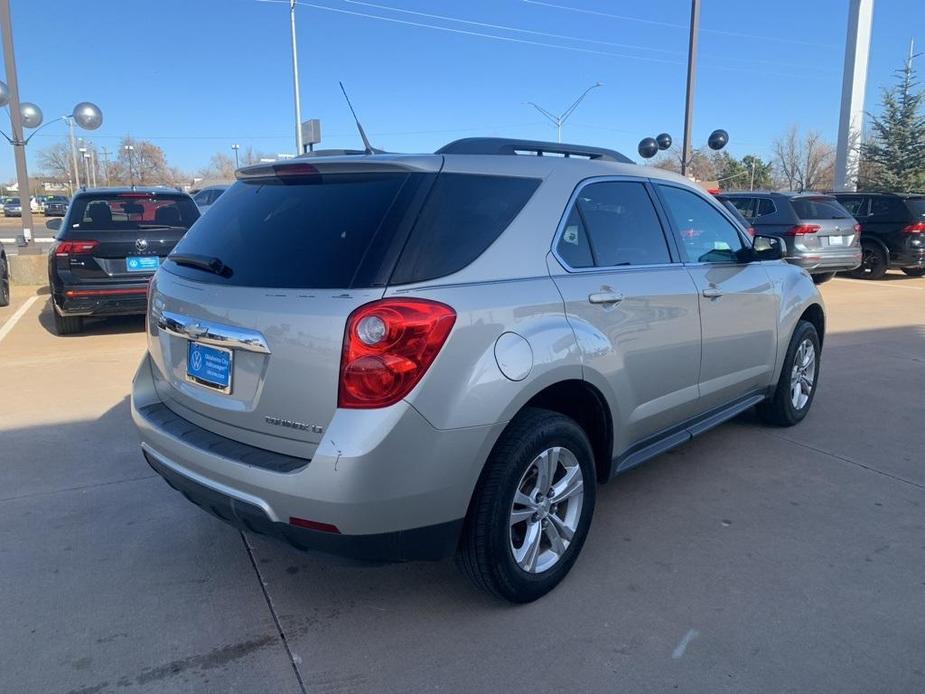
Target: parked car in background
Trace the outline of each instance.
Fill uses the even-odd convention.
[[[61,335],[79,332],[86,317],[145,313],[148,282],[163,260],[200,214],[189,195],[171,189],[134,187],[130,189],[110,189],[79,192],[73,199],[63,219],[49,220],[45,226],[57,231],[56,240],[48,255],[49,282],[53,301],[55,329]]]
[[[205,213],[218,198],[228,189],[229,185],[216,185],[206,187],[193,194],[193,199],[201,213]]]
[[[0,242],[0,307],[8,306],[10,302],[10,275],[8,259],[4,248],[2,242]]]
[[[44,201],[44,212],[45,216],[55,216],[60,217],[65,215],[69,202],[66,197],[58,195],[53,195],[51,196],[47,196]]]
[[[11,196],[3,206],[3,213],[5,217],[22,217],[22,208],[20,198]]]
[[[767,422],[789,427],[807,416],[816,390],[825,319],[819,291],[805,273],[783,261],[780,239],[748,235],[722,205],[680,175],[636,165],[617,152],[579,146],[488,138],[457,141],[430,155],[322,156],[243,168],[221,202],[181,240],[151,281],[146,354],[133,381],[132,410],[148,464],[187,498],[230,524],[289,541],[298,547],[377,560],[439,559],[455,554],[462,571],[478,586],[515,603],[535,600],[557,585],[571,569],[587,536],[599,484],[756,405]]]
[[[925,276],[925,194],[867,193],[839,193],[833,194],[861,225],[863,231],[861,241],[863,252],[862,264],[853,273],[854,278],[881,279],[889,268],[899,268],[907,275],[917,277]]]
[[[812,193],[751,192],[728,192],[717,195],[719,199],[731,202],[758,234],[773,236],[782,239],[786,246],[785,256],[788,261],[807,270],[817,284],[832,279],[837,272],[853,270],[861,264],[860,227],[845,208],[832,196]]]

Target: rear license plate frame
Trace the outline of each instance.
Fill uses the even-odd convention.
[[[218,392],[227,395],[231,394],[233,387],[234,361],[234,353],[231,349],[203,343],[194,340],[190,340],[187,347],[186,364],[186,380],[214,392]]]

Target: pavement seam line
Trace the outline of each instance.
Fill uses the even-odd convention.
[[[0,343],[10,333],[17,323],[40,297],[37,294],[28,298],[23,304],[0,328]]]
[[[889,282],[878,284],[876,280],[862,280],[846,278],[833,278],[837,281],[848,283],[865,284],[882,288],[901,289],[921,291],[925,291],[923,287],[897,285],[892,286],[896,281]]]
[[[858,467],[919,489],[925,492],[925,485],[919,483],[887,472],[844,456],[821,449],[805,443],[782,436],[778,434],[767,432],[767,435],[772,436],[779,439],[808,449],[834,459],[851,464]]]
[[[297,663],[266,586],[256,561],[253,550],[244,532],[239,531],[249,559],[257,577],[260,588],[277,630],[279,636],[284,646],[302,694],[307,694],[307,690],[302,676]]]
[[[43,496],[53,495],[62,493],[92,489],[118,484],[121,484],[157,478],[158,474],[149,474],[143,476],[118,480],[114,480],[87,485],[49,491],[35,492],[18,496],[0,498],[0,503],[11,501],[15,501]]]

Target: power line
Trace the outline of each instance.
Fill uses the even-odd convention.
[[[590,9],[552,3],[541,0],[522,0],[523,3],[567,11],[627,21],[675,28],[688,29],[688,25],[615,14]],[[825,45],[814,42],[770,36],[764,36],[738,32],[701,28],[702,32],[752,39],[776,41],[820,48],[839,48],[833,45]]]

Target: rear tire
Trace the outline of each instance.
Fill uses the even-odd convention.
[[[520,413],[506,429],[492,451],[475,490],[456,557],[457,567],[478,587],[511,602],[524,603],[536,600],[554,588],[567,574],[576,560],[586,538],[595,503],[596,485],[592,448],[584,431],[573,419],[549,410],[530,408]],[[549,491],[544,495],[538,491],[541,487]]]
[[[818,334],[813,324],[802,319],[797,325],[792,336],[778,382],[773,394],[757,407],[760,417],[767,423],[783,427],[793,426],[803,420],[811,407],[818,386],[821,349]]]
[[[877,243],[862,243],[862,264],[856,269],[850,272],[850,276],[857,279],[861,279],[878,280],[884,277],[888,269],[889,258],[885,249]]]
[[[9,272],[6,258],[0,258],[0,307],[8,306],[10,302],[10,283]]]
[[[60,336],[75,334],[80,332],[83,327],[83,319],[79,316],[61,316],[53,306],[52,308],[54,319],[55,331]]]
[[[911,277],[920,277],[925,276],[925,268],[921,267],[917,267],[913,268],[902,268],[903,273]]]
[[[834,272],[827,273],[820,273],[811,275],[813,282],[817,285],[819,285],[827,282],[834,278],[836,273]]]

